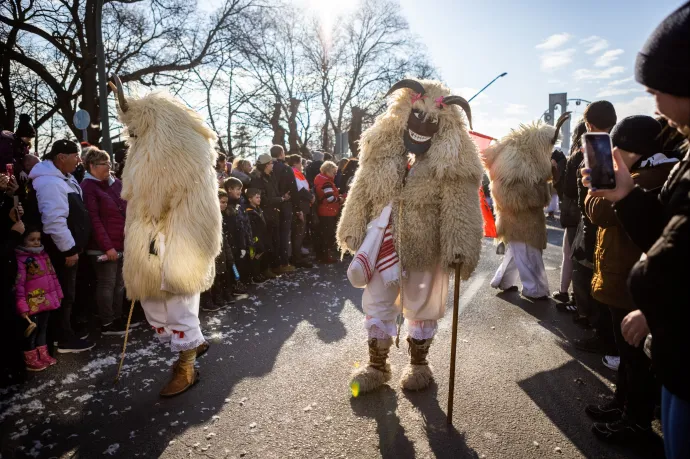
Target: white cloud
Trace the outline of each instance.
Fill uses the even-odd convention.
[[[548,52],[543,54],[540,56],[541,62],[541,69],[548,72],[552,71],[571,63],[576,50],[573,48],[563,50]]]
[[[619,80],[615,80],[609,83],[608,86],[615,86],[622,85],[626,83],[634,81],[632,76],[627,78]]]
[[[620,55],[624,53],[624,50],[620,49],[615,49],[607,51],[597,58],[595,62],[595,66],[600,67],[606,67],[610,66],[613,62],[617,60]]]
[[[576,80],[595,80],[608,79],[617,74],[624,72],[625,68],[621,66],[616,66],[601,70],[579,69],[575,71],[573,75]]]
[[[630,94],[642,91],[638,88],[621,89],[621,88],[604,87],[595,96],[599,98],[604,97],[609,97]]]
[[[569,41],[573,37],[567,33],[561,33],[559,34],[554,34],[550,36],[543,42],[536,46],[537,49],[552,50],[556,49],[560,47]]]
[[[637,97],[627,102],[615,103],[614,104],[618,120],[620,120],[628,116],[637,115],[648,115],[653,116],[656,108],[654,98],[648,95]]]
[[[509,103],[507,106],[505,110],[505,114],[508,115],[520,115],[527,114],[527,105]]]
[[[594,54],[604,50],[608,48],[608,41],[600,37],[596,36],[590,36],[590,37],[580,40],[580,44],[584,45],[587,48],[586,53],[589,54]]]

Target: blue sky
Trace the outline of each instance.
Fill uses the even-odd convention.
[[[426,46],[433,62],[437,65],[446,84],[468,98],[501,72],[508,72],[507,76],[499,80],[472,103],[476,130],[498,138],[522,122],[537,119],[548,106],[548,93],[567,92],[569,97],[591,100],[607,99],[615,104],[620,116],[643,113],[652,114],[654,105],[641,86],[632,79],[636,54],[651,32],[664,17],[682,4],[684,0],[626,1],[596,1],[586,0],[578,2],[489,0],[479,2],[462,0],[399,0],[412,30]],[[576,118],[583,107],[573,107]]]

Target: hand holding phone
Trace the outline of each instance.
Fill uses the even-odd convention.
[[[10,177],[14,175],[13,165],[12,163],[8,163],[7,165],[6,163],[6,172],[9,178]]]
[[[591,188],[596,189],[616,189],[616,183],[612,152],[613,148],[609,134],[605,133],[587,133],[583,135],[583,140],[585,152],[584,159],[586,168],[590,170]]]

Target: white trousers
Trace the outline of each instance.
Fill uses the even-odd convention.
[[[176,295],[164,300],[150,299],[142,300],[141,303],[149,324],[156,330],[157,335],[161,342],[170,344],[171,350],[175,352],[194,349],[205,341],[200,328],[199,313],[199,307],[200,293],[190,296]]]
[[[547,207],[546,212],[549,213],[558,211],[559,207],[559,198],[557,194],[551,195],[551,199],[549,204]]]
[[[503,260],[496,273],[490,285],[494,288],[506,289],[515,286],[519,277],[523,286],[522,294],[529,297],[537,298],[549,295],[549,289],[548,282],[542,257],[542,251],[527,244],[522,242],[509,242]]]
[[[449,274],[439,264],[434,270],[426,271],[408,272],[403,281],[403,300],[401,305],[400,296],[400,289],[397,284],[388,286],[384,284],[379,273],[375,271],[370,281],[364,290],[362,302],[363,310],[366,315],[365,324],[371,338],[383,338],[397,335],[396,317],[402,312],[403,316],[408,322],[408,335],[415,339],[430,339],[435,335],[437,328],[437,321],[444,316],[449,284]]]

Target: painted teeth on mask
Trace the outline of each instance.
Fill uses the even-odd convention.
[[[408,130],[411,138],[416,142],[425,142],[431,139],[431,137],[422,136],[409,129]]]

